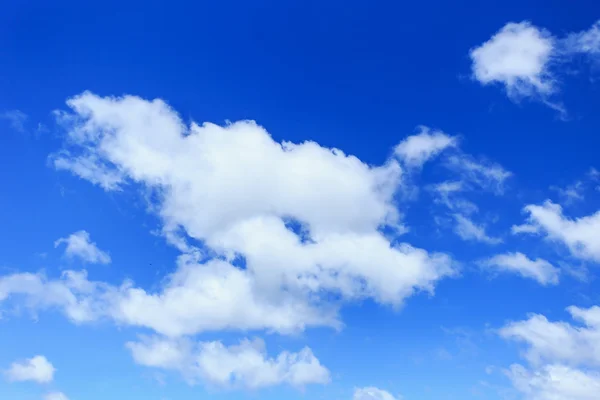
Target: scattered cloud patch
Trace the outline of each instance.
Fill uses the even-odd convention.
[[[533,260],[519,252],[496,255],[484,261],[480,264],[487,268],[502,272],[515,273],[524,277],[536,280],[542,285],[554,285],[558,284],[560,270],[547,261],[542,259],[537,259]]]
[[[83,230],[81,230],[72,234],[65,238],[61,238],[55,241],[55,247],[65,244],[66,245],[65,254],[67,257],[74,258],[79,258],[85,262],[92,263],[107,264],[111,262],[110,255],[106,252],[99,249],[95,243],[91,241],[89,233]]]
[[[530,370],[518,364],[514,364],[505,372],[515,388],[523,395],[525,400],[596,400],[600,391],[600,374],[596,372],[583,370],[560,364],[546,365],[539,369],[535,370]]]
[[[499,331],[502,337],[527,344],[525,357],[531,365],[530,369],[515,363],[506,373],[515,388],[528,400],[591,400],[596,398],[600,392],[600,336],[600,307],[582,308],[571,306],[567,310],[579,325],[574,325],[567,322],[551,322],[544,315],[533,314],[527,320],[510,323]]]
[[[563,44],[567,53],[580,53],[592,56],[600,55],[600,20],[596,22],[587,30],[582,31],[569,34],[565,39]]]
[[[261,339],[249,340],[242,340],[239,345],[226,346],[219,342],[207,342],[195,343],[187,339],[173,340],[147,337],[138,342],[131,342],[127,344],[136,362],[142,365],[179,371],[192,384],[199,380],[211,385],[223,387],[233,387],[255,389],[282,384],[288,384],[298,388],[310,384],[324,384],[330,382],[330,373],[313,354],[309,348],[305,348],[298,353],[282,352],[275,358],[268,358],[264,343]]]
[[[507,325],[500,330],[500,335],[505,338],[525,343],[528,347],[525,356],[532,364],[551,363],[564,363],[572,365],[579,365],[600,367],[600,307],[596,306],[587,309],[571,306],[567,310],[575,321],[582,323],[576,326],[566,322],[551,322],[544,315],[532,314],[527,320],[514,322]]]
[[[568,205],[578,201],[584,201],[584,193],[585,187],[583,181],[578,181],[574,183],[563,188],[556,186],[552,186],[551,189],[556,191],[565,204]]]
[[[536,27],[527,21],[518,23],[508,23],[490,39],[481,45],[471,50],[472,70],[474,78],[482,84],[486,85],[494,83],[503,85],[509,97],[516,99],[526,96],[540,95],[547,96],[556,90],[555,78],[549,70],[549,66],[554,48],[554,38],[546,31]]]
[[[536,233],[544,235],[550,240],[558,242],[566,246],[574,257],[595,262],[600,262],[600,221],[600,211],[590,215],[578,218],[569,218],[563,214],[563,210],[561,206],[547,199],[542,205],[528,205],[523,209],[527,216],[527,224],[512,227],[513,233]]]
[[[30,381],[42,384],[52,382],[56,369],[44,356],[38,355],[30,359],[14,362],[6,372],[6,375],[9,381],[18,382]]]
[[[421,125],[419,134],[408,137],[398,144],[394,151],[396,156],[407,166],[413,168],[420,168],[426,162],[448,148],[457,146],[458,141],[456,137],[452,137],[440,131],[434,130]]]
[[[12,129],[16,131],[21,133],[25,133],[26,131],[25,125],[28,119],[28,115],[19,110],[11,110],[0,113],[0,118],[8,121]]]
[[[456,223],[454,230],[457,235],[464,240],[469,241],[475,241],[495,245],[504,242],[501,238],[491,236],[486,233],[485,226],[475,224],[472,220],[465,216],[460,214],[454,214],[453,217]]]
[[[462,179],[465,184],[473,185],[484,190],[488,190],[498,195],[504,194],[505,190],[505,183],[513,174],[505,169],[499,164],[483,160],[478,161],[471,157],[465,154],[448,157],[447,166],[451,169],[459,173]]]

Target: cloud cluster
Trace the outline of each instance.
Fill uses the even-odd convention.
[[[591,400],[596,398],[600,392],[600,307],[596,306],[587,309],[571,306],[567,310],[579,325],[574,325],[567,322],[551,322],[544,315],[533,314],[526,320],[509,323],[499,331],[501,337],[526,344],[525,357],[530,364],[530,368],[517,364],[512,365],[506,373],[515,387],[529,400]]]
[[[527,22],[508,23],[490,39],[481,45],[471,50],[472,68],[474,77],[482,84],[500,83],[504,86],[509,96],[515,98],[537,94],[548,95],[555,90],[555,79],[549,69],[555,44],[554,38],[546,31],[538,28]]]
[[[448,135],[443,132],[431,129],[421,125],[419,133],[408,137],[401,142],[396,146],[394,151],[396,156],[400,158],[407,167],[418,168],[422,167],[425,162],[439,154],[446,149],[457,146],[458,142],[457,138]]]
[[[57,309],[76,324],[107,319],[117,324],[147,328],[158,334],[152,340],[129,344],[136,360],[145,365],[174,369],[189,377],[207,382],[255,387],[281,383],[296,385],[326,382],[329,374],[308,349],[271,358],[254,342],[242,342],[239,346],[226,347],[219,342],[197,343],[191,337],[206,331],[265,331],[291,334],[313,326],[342,327],[337,310],[345,303],[367,299],[398,308],[406,298],[420,291],[432,293],[438,281],[455,273],[452,259],[444,254],[426,251],[396,240],[404,229],[395,196],[402,184],[402,164],[419,164],[456,141],[439,133],[421,132],[420,139],[408,138],[390,159],[377,166],[368,165],[357,158],[309,141],[302,143],[276,142],[265,129],[248,120],[223,125],[183,123],[177,113],[161,100],[148,101],[134,96],[116,98],[84,93],[67,101],[73,112],[56,114],[67,135],[64,149],[50,157],[53,165],[108,190],[139,190],[146,194],[152,211],[161,219],[163,236],[181,251],[176,268],[153,292],[126,281],[119,285],[89,280],[85,271],[65,271],[60,278],[49,278],[42,274],[19,273],[0,277],[0,303],[18,299],[33,313],[41,309]],[[97,247],[85,230],[58,240],[56,246],[66,244],[66,255],[92,263],[110,263],[110,255]],[[185,345],[193,352],[176,364],[153,362],[150,352],[169,349],[172,356]],[[205,365],[218,359],[225,369],[220,372]],[[252,369],[258,366],[272,372],[258,376]],[[238,361],[250,362],[249,367],[233,367]]]

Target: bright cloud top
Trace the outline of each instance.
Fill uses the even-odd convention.
[[[96,244],[91,241],[89,233],[83,230],[81,230],[72,234],[65,238],[61,238],[55,241],[55,247],[58,247],[63,244],[66,245],[65,252],[65,256],[72,258],[79,258],[85,262],[92,263],[107,264],[111,262],[110,256],[107,252],[100,250]]]
[[[38,383],[48,383],[52,381],[56,370],[52,364],[43,356],[37,355],[30,359],[27,359],[22,361],[14,362],[6,372],[7,377],[10,381],[17,382],[32,381]]]

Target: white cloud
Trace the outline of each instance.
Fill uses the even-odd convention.
[[[15,131],[23,133],[26,131],[25,124],[28,118],[27,114],[26,114],[19,110],[11,110],[0,113],[0,119],[4,119],[8,121],[10,125]]]
[[[551,96],[558,91],[558,79],[560,72],[557,67],[562,66],[573,60],[575,55],[582,54],[587,55],[597,61],[600,53],[600,20],[587,30],[570,33],[559,39],[546,30],[535,26],[528,21],[517,23],[508,23],[486,42],[470,51],[473,77],[483,85],[494,84],[499,84],[503,85],[509,98],[516,100],[525,97],[531,97],[536,98],[557,111],[565,118],[566,110],[560,103],[550,100]]]
[[[523,394],[526,400],[597,400],[600,392],[600,374],[596,372],[577,369],[567,366],[558,364],[554,365],[547,365],[537,370],[532,371],[518,364],[513,364],[506,373],[517,390]]]
[[[354,390],[353,400],[401,400],[401,397],[396,397],[384,390],[373,387],[366,387],[364,388],[358,388]]]
[[[546,235],[549,239],[564,244],[570,251],[573,256],[583,259],[600,262],[600,222],[600,211],[588,216],[573,219],[563,215],[563,211],[561,206],[548,200],[541,205],[528,205],[523,209],[528,215],[528,220],[526,224],[513,227],[513,233],[541,233]]]
[[[89,154],[85,156],[80,156],[72,157],[68,151],[64,151],[52,157],[54,167],[59,170],[67,170],[77,176],[100,186],[106,190],[119,190],[124,179],[118,171],[111,170],[93,154]]]
[[[518,364],[512,365],[506,373],[517,390],[522,393],[526,400],[592,400],[597,398],[600,391],[600,373],[597,369],[600,365],[600,307],[595,306],[587,309],[572,306],[567,309],[573,319],[581,323],[577,325],[562,321],[552,322],[542,315],[533,314],[526,320],[509,323],[498,332],[504,338],[525,343],[528,347],[524,355],[532,366],[529,369]]]
[[[0,305],[13,299],[20,299],[20,304],[35,314],[38,310],[57,309],[64,313],[71,321],[78,324],[93,321],[108,314],[111,301],[117,289],[103,283],[89,282],[86,271],[64,271],[60,279],[50,280],[43,274],[22,273],[0,276]]]
[[[519,252],[496,255],[482,262],[483,266],[506,272],[516,273],[524,277],[534,279],[543,285],[556,285],[559,281],[559,269],[555,267],[550,263],[543,259],[537,259],[533,260]]]
[[[587,30],[569,34],[564,41],[565,51],[573,53],[582,53],[592,55],[596,55],[600,54],[600,19]]]
[[[44,396],[44,400],[69,400],[67,396],[64,393],[60,392],[53,392],[49,393]]]
[[[107,264],[111,262],[110,255],[106,252],[99,249],[95,243],[91,241],[89,233],[83,230],[81,230],[72,234],[65,238],[61,238],[55,241],[55,247],[65,244],[66,246],[65,253],[68,257],[75,258],[79,258],[84,261],[90,263],[94,263]]]
[[[455,233],[464,240],[471,241],[476,241],[493,245],[502,243],[502,239],[500,238],[490,236],[485,232],[485,227],[481,225],[477,225],[467,217],[460,214],[454,214],[453,217],[455,220],[456,224],[454,228]]]
[[[504,86],[509,97],[516,98],[524,96],[540,95],[545,96],[555,91],[555,79],[549,70],[548,65],[551,62],[555,39],[547,32],[534,26],[528,22],[520,23],[508,23],[490,39],[478,47],[471,50],[472,68],[474,78],[482,84],[500,83]]]
[[[532,314],[527,320],[514,322],[507,325],[500,330],[500,335],[505,338],[526,343],[528,347],[526,357],[530,362],[537,365],[543,362],[552,363],[562,363],[572,365],[600,366],[600,307],[595,306],[587,309],[571,306],[567,310],[575,320],[580,322],[582,326],[576,326],[566,322],[551,322],[544,315]]]
[[[51,158],[74,173],[109,190],[140,184],[158,194],[151,206],[162,219],[164,235],[186,253],[194,254],[194,248],[186,243],[189,237],[199,240],[220,258],[232,261],[237,257],[244,257],[245,269],[238,268],[223,260],[197,262],[192,255],[181,256],[177,269],[154,294],[128,283],[118,288],[104,288],[102,302],[89,300],[94,307],[120,323],[149,327],[164,335],[177,336],[222,329],[264,329],[287,333],[317,325],[338,326],[337,309],[341,303],[331,304],[326,300],[332,292],[345,302],[371,298],[383,304],[399,307],[405,298],[418,291],[432,291],[438,279],[454,274],[452,262],[447,255],[427,252],[404,243],[393,244],[379,231],[382,226],[403,231],[394,196],[401,184],[401,168],[396,160],[390,159],[381,166],[370,166],[336,149],[326,149],[311,141],[300,144],[275,142],[263,128],[250,121],[235,122],[224,127],[211,124],[185,126],[175,112],[160,100],[146,101],[137,97],[101,98],[86,92],[68,101],[74,114],[59,114],[69,133],[68,152],[60,152]],[[83,175],[72,166],[83,164],[89,167]]]
[[[457,139],[447,135],[440,131],[431,131],[429,127],[421,126],[418,134],[410,136],[405,139],[396,146],[395,153],[408,167],[415,167],[420,168],[425,162],[434,157],[446,149],[457,145]]]
[[[55,371],[56,371],[53,365],[43,356],[37,355],[30,359],[19,362],[14,362],[6,372],[6,375],[9,380],[16,382],[31,381],[39,383],[47,383],[52,382]]]
[[[241,387],[253,389],[285,383],[299,388],[309,384],[321,384],[328,383],[330,379],[329,371],[323,367],[308,347],[297,353],[282,352],[275,358],[268,358],[263,340],[242,340],[239,345],[226,346],[219,342],[204,342],[196,343],[185,339],[173,340],[154,337],[147,337],[138,342],[131,342],[126,345],[131,351],[135,361],[141,365],[179,371],[191,384],[199,380],[212,385],[228,387]]]

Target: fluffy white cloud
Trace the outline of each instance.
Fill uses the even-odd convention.
[[[513,233],[536,233],[545,234],[548,239],[556,241],[565,245],[570,251],[573,256],[586,260],[600,262],[600,222],[600,211],[588,216],[573,219],[563,215],[563,211],[561,206],[548,200],[541,205],[528,205],[524,208],[524,212],[528,214],[528,220],[526,224],[512,227]]]
[[[160,100],[148,101],[136,97],[104,98],[85,93],[68,101],[74,114],[60,113],[60,121],[68,130],[68,150],[51,157],[59,169],[69,165],[73,173],[109,189],[122,189],[135,182],[154,192],[152,207],[162,219],[165,236],[187,254],[180,258],[177,270],[155,294],[129,284],[109,290],[107,311],[110,317],[122,323],[149,327],[164,335],[176,336],[221,329],[264,329],[291,333],[312,325],[339,326],[336,307],[325,300],[332,292],[346,301],[372,298],[381,303],[399,306],[406,297],[420,290],[431,292],[438,280],[453,273],[452,261],[443,254],[430,253],[403,243],[393,244],[379,231],[382,226],[403,231],[393,196],[401,183],[401,170],[397,161],[391,158],[381,166],[370,166],[336,149],[326,149],[311,141],[300,144],[275,142],[263,128],[250,121],[237,122],[223,127],[210,124],[185,126],[175,112]],[[219,259],[197,262],[189,238],[200,240]],[[235,260],[242,258],[246,268],[234,268]]]
[[[12,299],[18,299],[22,305],[34,313],[39,310],[52,309],[57,309],[61,311],[73,322],[80,323],[96,320],[107,313],[106,309],[112,289],[109,285],[88,281],[86,271],[64,271],[59,279],[48,279],[44,274],[18,273],[0,277],[0,305]]]
[[[33,381],[39,383],[47,383],[52,382],[55,371],[56,371],[53,365],[43,356],[37,355],[30,359],[19,362],[14,362],[6,372],[7,378],[11,381],[19,382],[26,381]]]
[[[84,230],[82,230],[72,234],[65,238],[61,238],[55,241],[55,247],[65,244],[66,246],[65,253],[68,257],[75,258],[79,258],[84,261],[90,263],[94,263],[107,264],[111,262],[110,255],[106,252],[99,249],[95,243],[91,241],[89,233]]]
[[[543,285],[556,285],[559,281],[559,274],[560,270],[544,259],[537,259],[533,260],[519,252],[496,255],[480,263],[485,267],[506,272],[516,273],[524,277],[534,279]]]
[[[567,310],[575,320],[581,322],[582,326],[575,326],[566,322],[551,322],[545,316],[537,314],[531,315],[527,320],[512,322],[500,330],[500,335],[505,338],[526,343],[528,347],[526,357],[532,364],[539,364],[543,362],[554,363],[562,363],[574,365],[600,366],[600,307],[596,306],[586,309],[571,306]]]
[[[363,388],[358,388],[354,390],[353,400],[401,400],[401,398],[393,396],[393,395],[386,391],[375,387],[367,387]]]
[[[596,400],[600,391],[600,373],[596,372],[577,369],[564,365],[557,364],[547,365],[537,370],[532,371],[518,364],[513,364],[506,373],[517,390],[523,394],[526,400]]]
[[[474,78],[483,84],[499,83],[505,86],[508,95],[514,98],[539,94],[548,95],[555,90],[554,78],[548,68],[554,48],[554,40],[549,33],[532,25],[528,21],[519,23],[508,23],[490,39],[478,47],[471,50],[472,68]]]
[[[437,155],[447,148],[457,146],[457,139],[447,135],[440,131],[431,131],[428,127],[422,126],[418,134],[408,137],[398,144],[395,149],[395,153],[408,167],[420,167],[431,158]]]
[[[508,96],[514,100],[524,97],[536,97],[541,100],[547,105],[565,115],[566,111],[562,105],[549,99],[551,95],[558,91],[558,77],[560,72],[556,67],[561,66],[571,61],[577,53],[593,57],[595,61],[600,53],[600,20],[587,30],[570,33],[560,39],[544,29],[535,26],[526,21],[518,23],[508,23],[486,42],[470,51],[473,77],[483,85],[494,84],[500,84],[504,86]]]
[[[60,392],[53,392],[49,393],[44,396],[44,400],[69,400],[67,396],[64,393]]]
[[[526,400],[590,400],[598,398],[600,391],[600,334],[600,307],[596,306],[585,309],[572,306],[567,309],[573,319],[581,324],[575,325],[564,321],[551,322],[544,315],[533,314],[526,320],[509,323],[498,332],[504,338],[525,343],[528,347],[524,355],[533,367],[529,369],[517,364],[513,365],[506,372],[516,389],[523,394]]]
[[[209,384],[228,387],[243,387],[253,389],[285,383],[297,387],[301,387],[310,384],[322,384],[330,381],[329,371],[323,367],[308,347],[297,353],[282,352],[275,358],[268,358],[263,340],[242,340],[239,345],[226,346],[219,342],[204,342],[196,343],[186,339],[173,340],[154,337],[145,337],[139,342],[131,342],[127,344],[136,362],[142,365],[179,371],[191,384],[199,380]]]
[[[464,240],[471,241],[476,241],[493,245],[502,243],[502,239],[500,238],[489,236],[486,232],[484,226],[475,224],[474,222],[467,217],[460,214],[454,214],[453,217],[456,223],[454,230],[456,234]]]

